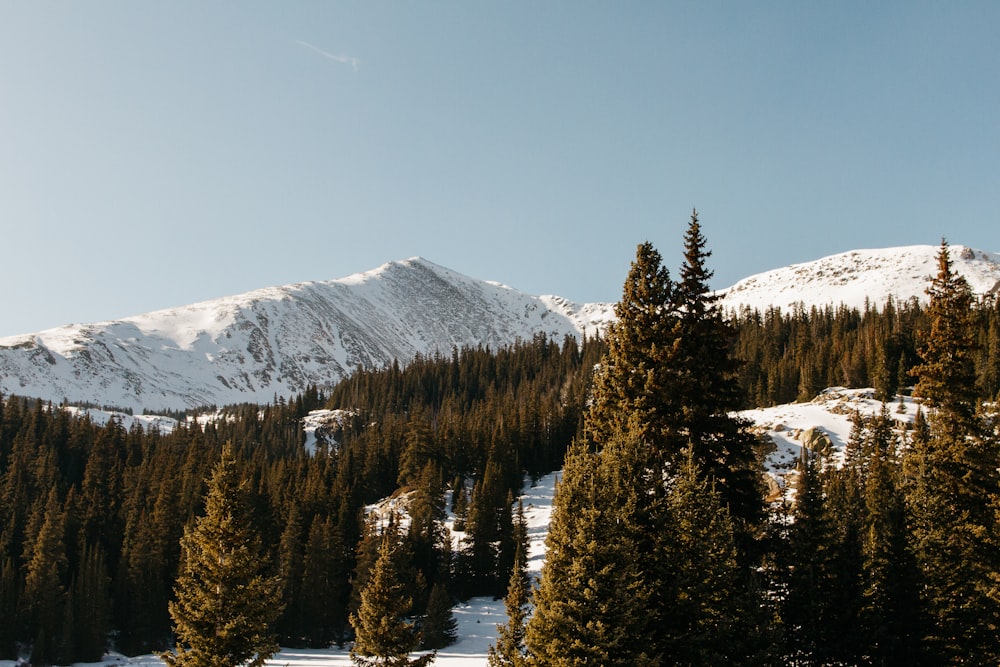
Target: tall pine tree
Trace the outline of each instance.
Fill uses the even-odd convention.
[[[659,665],[659,659],[651,653],[655,628],[651,627],[650,606],[651,589],[644,577],[642,514],[648,511],[647,501],[635,480],[647,478],[648,462],[633,439],[620,435],[610,440],[600,454],[590,453],[585,445],[574,444],[567,455],[562,478],[556,489],[555,507],[547,540],[547,554],[535,600],[536,609],[527,626],[526,641],[530,663],[539,667],[593,665],[630,667]]]
[[[182,567],[175,586],[176,600],[169,605],[177,641],[176,651],[164,653],[162,657],[171,667],[218,667],[222,665],[263,665],[278,649],[272,627],[282,608],[280,597],[281,587],[277,577],[267,575],[268,564],[253,522],[251,508],[245,483],[241,481],[231,446],[226,445],[209,481],[204,515],[185,531],[182,540]]]
[[[926,619],[923,637],[935,660],[943,663],[1000,664],[1000,601],[991,590],[990,580],[1000,568],[1000,559],[994,539],[998,525],[992,502],[1000,493],[1000,481],[995,426],[988,426],[976,412],[972,304],[971,290],[964,278],[953,271],[947,243],[943,239],[938,256],[939,271],[928,290],[930,327],[920,350],[921,363],[912,370],[919,379],[914,392],[928,407],[929,436],[916,439],[908,467],[915,473],[907,497],[913,517],[912,546],[920,569],[922,598]]]
[[[350,619],[356,638],[350,653],[353,662],[362,667],[391,666],[410,666],[419,667],[432,663],[436,653],[431,653],[412,659],[408,656],[419,646],[419,637],[413,623],[406,618],[413,601],[406,596],[397,568],[395,551],[397,547],[394,533],[385,533],[382,538],[377,558],[369,578],[360,596],[360,608]]]

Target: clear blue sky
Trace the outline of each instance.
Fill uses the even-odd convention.
[[[675,274],[689,211],[699,208],[719,288],[758,272],[855,248],[952,242],[1000,252],[1000,2],[535,2],[386,2],[0,1],[0,337],[76,322],[110,319],[286,283],[337,278],[416,254],[476,278],[501,281],[531,294],[553,293],[579,301],[616,301],[637,244],[650,239]]]

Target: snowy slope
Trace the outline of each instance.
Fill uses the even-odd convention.
[[[539,334],[557,337],[599,332],[613,319],[613,304],[578,304],[556,296],[531,296],[501,284],[473,279],[417,257],[337,280],[286,285],[103,323],[75,325],[0,339],[0,392],[48,399],[152,411],[247,402],[261,403],[299,392],[311,384],[327,387],[358,367],[379,368],[397,359],[403,364],[418,354],[450,353],[453,347],[484,345],[494,349]],[[724,309],[836,305],[863,307],[866,299],[880,308],[888,297],[926,300],[925,290],[936,271],[937,246],[913,246],[878,250],[857,250],[756,275],[720,292]],[[966,276],[976,293],[996,292],[1000,283],[1000,255],[954,245],[951,249],[955,270]]]
[[[54,401],[88,402],[134,409],[173,409],[244,402],[266,402],[301,391],[311,384],[329,386],[354,369],[384,367],[396,359],[404,363],[418,354],[450,353],[453,347],[482,345],[496,348],[539,334],[557,337],[594,333],[609,321],[613,308],[608,304],[579,305],[555,296],[530,296],[501,284],[472,279],[417,257],[342,279],[282,286],[98,324],[70,325],[33,334],[0,339],[0,392],[40,397]]]
[[[852,419],[855,412],[867,417],[874,416],[882,410],[882,403],[874,398],[874,389],[850,389],[835,387],[826,389],[811,401],[747,410],[738,414],[752,422],[757,432],[770,438],[775,445],[775,451],[769,455],[765,463],[767,472],[783,490],[787,490],[789,476],[794,477],[796,463],[802,452],[806,433],[811,429],[823,432],[832,444],[831,462],[840,464],[843,450],[851,435]],[[885,407],[900,432],[912,424],[917,408],[912,397],[904,396],[901,411],[898,397]]]
[[[762,311],[773,305],[786,311],[801,303],[807,309],[813,305],[845,305],[862,309],[867,298],[872,306],[881,308],[890,296],[899,302],[915,298],[926,303],[927,297],[925,291],[938,271],[936,257],[940,246],[920,245],[883,249],[856,250],[751,276],[720,292],[725,310],[739,310],[744,306]],[[962,246],[950,246],[953,271],[965,276],[976,295],[1000,291],[1000,253],[985,252]]]

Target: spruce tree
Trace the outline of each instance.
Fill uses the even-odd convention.
[[[83,662],[98,662],[106,650],[110,623],[111,602],[110,597],[110,581],[101,547],[88,545],[84,550],[72,588],[72,598],[74,606],[74,659]]]
[[[376,561],[366,585],[361,593],[359,610],[349,618],[355,632],[355,642],[350,652],[352,662],[363,667],[390,666],[420,666],[430,664],[436,656],[433,652],[414,659],[408,656],[419,646],[419,638],[413,623],[405,618],[413,603],[405,594],[404,586],[400,580],[395,559],[395,535],[389,534],[383,536]]]
[[[871,656],[875,664],[904,666],[918,664],[919,657],[916,631],[919,627],[919,605],[914,558],[907,543],[907,515],[902,488],[901,469],[897,456],[898,440],[892,431],[887,409],[883,406],[882,412],[870,420],[868,468],[864,491],[865,515],[862,538],[863,568],[863,599],[859,619],[865,654]]]
[[[595,373],[592,403],[586,416],[585,429],[595,442],[606,442],[616,433],[622,432],[634,417],[633,427],[640,429],[639,439],[659,444],[679,409],[679,398],[674,387],[677,379],[669,362],[674,340],[673,334],[678,315],[672,309],[674,286],[657,250],[648,241],[639,245],[625,282],[622,297],[615,307],[615,321],[610,324],[606,336],[607,349]]]
[[[17,656],[16,640],[18,639],[20,626],[17,615],[20,580],[12,558],[8,554],[0,565],[0,659],[9,660],[15,660]]]
[[[664,664],[693,665],[758,665],[755,610],[760,605],[746,589],[738,561],[731,518],[718,493],[697,470],[691,455],[672,484],[667,496],[662,533],[658,536],[652,569],[660,603],[654,608],[655,642]]]
[[[750,421],[734,416],[733,412],[743,407],[744,399],[738,383],[739,362],[730,349],[736,334],[718,304],[718,296],[711,291],[708,283],[714,273],[706,267],[710,254],[699,222],[697,212],[693,211],[684,239],[684,260],[680,273],[681,279],[674,291],[674,307],[679,314],[673,344],[676,354],[672,362],[677,380],[673,390],[679,392],[682,402],[672,417],[670,449],[676,466],[689,451],[697,472],[714,487],[731,515],[741,561],[746,566],[752,565],[756,550],[755,545],[763,518],[763,469],[754,450],[758,440],[750,430]]]
[[[531,586],[527,572],[527,526],[524,515],[523,504],[520,500],[514,526],[516,550],[507,593],[504,599],[508,622],[497,626],[498,634],[496,643],[488,648],[488,666],[493,667],[528,667],[525,637]]]
[[[346,624],[348,596],[347,581],[346,550],[342,537],[330,518],[323,518],[318,515],[312,521],[305,549],[301,574],[301,594],[303,611],[302,626],[298,629],[310,647],[326,647],[333,641],[342,642]]]
[[[650,589],[643,577],[641,521],[637,515],[646,510],[647,500],[635,480],[647,478],[648,463],[633,440],[620,435],[607,444],[601,454],[590,453],[584,444],[574,444],[567,455],[562,478],[556,489],[555,505],[547,541],[547,555],[535,601],[536,607],[525,632],[530,664],[540,667],[587,665],[632,667],[661,664],[651,652],[654,633],[649,612]]]
[[[457,622],[452,612],[453,601],[443,582],[438,581],[432,587],[429,595],[426,612],[422,620],[420,631],[422,649],[439,649],[449,646],[457,640]]]
[[[811,665],[840,664],[832,661],[845,637],[836,631],[838,614],[843,611],[836,604],[838,580],[838,541],[837,530],[824,492],[820,460],[816,454],[803,449],[796,481],[796,492],[792,518],[781,558],[785,568],[786,579],[783,583],[782,616],[785,625],[787,654],[792,664]]]
[[[676,475],[690,449],[698,472],[715,486],[731,515],[742,565],[749,567],[756,556],[755,544],[763,517],[763,470],[754,451],[757,441],[748,422],[731,414],[744,404],[737,377],[740,364],[730,351],[735,332],[726,320],[708,284],[712,274],[706,263],[710,254],[695,211],[684,238],[684,259],[678,283],[672,282],[658,252],[648,242],[639,246],[616,308],[617,320],[608,328],[606,352],[594,377],[593,399],[584,424],[590,438],[600,446],[618,429],[636,428],[638,440],[656,451],[666,475]]]
[[[938,256],[939,271],[928,291],[931,298],[929,309],[931,327],[920,350],[921,363],[912,370],[919,379],[914,392],[929,407],[927,435],[915,439],[908,467],[915,474],[906,498],[913,516],[912,547],[920,567],[922,600],[927,620],[923,631],[926,644],[936,659],[948,663],[968,661],[978,664],[1000,663],[1000,601],[991,590],[990,580],[1000,568],[1000,555],[992,537],[998,529],[992,503],[1000,493],[995,426],[989,427],[976,411],[972,354],[975,346],[972,329],[972,293],[966,281],[952,271],[948,245],[943,240]]]
[[[272,627],[282,608],[280,597],[281,587],[278,578],[267,574],[268,564],[253,522],[246,484],[241,481],[231,446],[226,445],[209,481],[204,514],[185,530],[181,541],[182,565],[175,587],[175,599],[169,606],[177,642],[176,651],[164,653],[162,657],[171,667],[213,667],[239,665],[262,666],[278,649]]]
[[[21,598],[23,612],[29,621],[32,640],[32,663],[39,665],[57,664],[69,660],[63,640],[73,629],[65,627],[67,600],[67,590],[63,583],[66,573],[67,564],[66,549],[63,535],[65,518],[59,502],[56,489],[52,488],[44,505],[44,517],[36,539],[30,549],[31,556],[27,566],[23,594]]]

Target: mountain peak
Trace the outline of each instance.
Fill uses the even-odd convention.
[[[614,304],[578,304],[558,296],[530,296],[503,284],[470,278],[416,255],[342,278],[274,287],[106,322],[65,326],[32,334],[0,338],[0,393],[38,397],[55,402],[83,402],[141,410],[178,409],[243,402],[263,402],[302,391],[310,385],[330,386],[357,368],[378,368],[419,355],[448,354],[453,348],[480,345],[496,349],[540,334],[558,339],[601,332],[614,317]],[[926,289],[937,272],[937,245],[851,251],[751,276],[720,292],[722,306],[727,310],[823,306],[882,307],[887,299],[927,301]],[[1000,291],[1000,255],[956,244],[950,248],[955,270],[966,277],[976,294]]]
[[[455,347],[484,345],[495,349],[540,334],[557,338],[596,330],[611,319],[611,305],[580,305],[528,295],[500,284],[473,279],[417,256],[339,279],[274,287],[97,324],[71,325],[33,334],[0,339],[0,391],[56,401],[87,402],[132,409],[177,409],[242,402],[263,402],[302,391],[311,385],[330,386],[358,367],[379,368],[420,355],[449,352]]]

